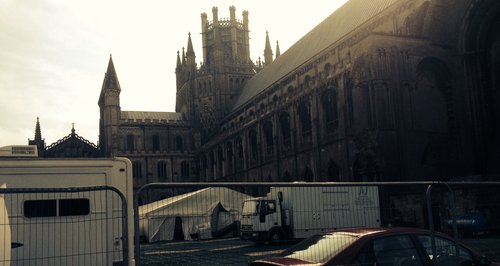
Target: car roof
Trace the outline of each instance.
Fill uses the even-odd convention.
[[[363,228],[357,227],[355,228],[348,228],[338,229],[324,234],[327,235],[327,234],[340,233],[346,233],[354,236],[361,237],[371,235],[371,236],[380,235],[410,233],[414,234],[417,233],[429,234],[431,232],[428,230],[416,228],[404,227],[373,227]],[[436,232],[434,233],[442,235],[440,232]]]

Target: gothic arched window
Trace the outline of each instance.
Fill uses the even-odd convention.
[[[134,161],[132,166],[133,176],[135,178],[141,178],[142,176],[142,165],[140,161]]]
[[[298,111],[303,137],[305,137],[311,134],[312,127],[311,118],[311,107],[309,101],[306,99],[299,104]]]
[[[331,132],[338,128],[338,121],[337,100],[337,96],[335,91],[331,90],[326,90],[321,96],[321,100],[324,114],[324,118],[327,132]]]
[[[128,134],[126,138],[127,150],[132,151],[135,149],[134,140],[134,136],[132,134]]]
[[[182,136],[176,136],[176,150],[179,151],[183,151],[183,141]]]
[[[231,142],[228,142],[226,145],[227,162],[228,166],[228,172],[230,175],[233,171],[233,159],[234,155],[233,150],[233,146]]]
[[[152,140],[153,147],[153,151],[161,150],[160,149],[160,139],[159,135],[153,135]]]
[[[190,174],[189,163],[186,161],[182,161],[181,164],[181,177],[188,177]]]
[[[282,140],[284,147],[290,147],[291,145],[291,134],[290,119],[290,115],[286,112],[284,112],[279,115],[279,121],[281,132]]]
[[[157,165],[158,177],[161,180],[165,180],[167,177],[167,165],[165,161],[159,161]]]
[[[332,182],[339,182],[340,180],[340,171],[338,167],[333,160],[330,160],[327,171],[327,181]]]
[[[257,160],[258,156],[258,150],[257,137],[257,133],[255,129],[251,129],[249,133],[249,142],[250,146],[251,158],[253,160]]]
[[[273,126],[272,122],[268,121],[267,121],[263,124],[263,128],[266,144],[266,153],[268,154],[272,154],[273,152],[273,143],[274,145],[273,136]]]

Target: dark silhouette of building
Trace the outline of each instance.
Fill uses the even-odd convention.
[[[70,134],[63,138],[48,146],[45,145],[45,139],[42,139],[41,129],[39,119],[38,117],[35,130],[35,136],[34,140],[29,140],[28,144],[37,146],[39,157],[52,158],[60,157],[71,158],[86,158],[101,157],[102,154],[97,146],[84,138],[76,134],[74,126],[72,128]]]

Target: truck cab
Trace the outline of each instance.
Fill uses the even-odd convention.
[[[256,242],[264,242],[268,240],[278,240],[284,237],[284,236],[281,212],[281,207],[278,200],[262,197],[259,198],[254,198],[246,200],[245,199],[242,211],[241,226],[241,238],[255,241]]]

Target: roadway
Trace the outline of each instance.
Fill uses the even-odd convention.
[[[219,239],[195,241],[161,242],[150,244],[141,244],[141,265],[240,265],[247,265],[248,262],[261,258],[277,255],[292,244],[286,243],[279,245],[257,245],[250,241],[242,240],[238,238],[227,238],[225,239]],[[489,259],[500,262],[500,238],[468,238],[461,241],[486,255]]]

